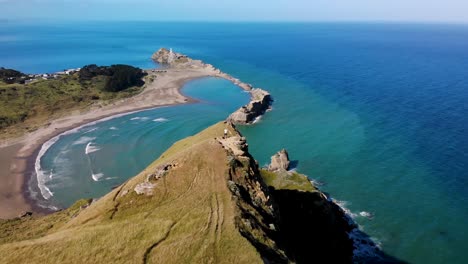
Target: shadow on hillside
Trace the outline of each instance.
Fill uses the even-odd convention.
[[[356,224],[352,220],[340,207],[328,199],[326,196],[319,192],[306,192],[294,190],[277,190],[270,186],[270,192],[273,196],[279,210],[280,220],[280,224],[279,228],[280,232],[279,242],[281,247],[285,249],[287,255],[298,263],[406,263],[381,251],[372,241],[368,235],[358,229]],[[353,252],[358,253],[356,257],[353,260]]]

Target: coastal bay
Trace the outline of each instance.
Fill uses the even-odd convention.
[[[212,77],[225,79],[246,90],[251,89],[250,85],[243,83],[229,75],[218,70],[208,64],[190,59],[189,63],[172,67],[147,70],[146,83],[142,92],[135,96],[117,101],[104,106],[99,105],[82,112],[76,111],[71,114],[55,120],[50,120],[50,124],[19,138],[7,139],[0,143],[0,157],[2,161],[2,179],[6,182],[5,189],[2,193],[7,198],[0,203],[0,218],[11,218],[31,210],[38,213],[50,212],[49,209],[37,206],[36,201],[30,198],[28,182],[30,177],[36,177],[36,159],[44,143],[53,138],[70,130],[93,122],[106,120],[123,115],[154,108],[181,104],[194,103],[195,99],[183,95],[180,91],[187,82],[204,77]]]

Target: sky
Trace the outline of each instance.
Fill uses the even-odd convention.
[[[468,23],[468,0],[0,0],[0,19],[13,20],[138,20],[173,21],[379,21],[402,22],[427,22]]]

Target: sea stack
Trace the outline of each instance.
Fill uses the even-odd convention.
[[[271,163],[268,167],[268,170],[271,171],[286,171],[289,169],[290,163],[288,152],[284,149],[281,150],[271,157]]]

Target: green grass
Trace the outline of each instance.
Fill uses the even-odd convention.
[[[47,80],[38,80],[26,85],[24,84],[7,84],[0,81],[0,140],[21,135],[34,130],[46,124],[51,120],[76,110],[84,110],[96,103],[106,104],[114,100],[132,96],[140,92],[143,89],[139,87],[133,87],[120,92],[109,92],[104,90],[107,76],[98,76],[84,83],[79,83],[78,73],[70,76],[67,75],[61,76],[57,79]]]
[[[263,179],[268,186],[273,187],[277,190],[285,189],[288,190],[294,190],[311,192],[318,191],[306,176],[295,172],[290,173],[286,172],[273,172],[266,170],[262,169],[260,172]]]
[[[68,209],[49,215],[41,217],[36,216],[19,218],[8,220],[0,220],[0,241],[0,245],[13,242],[35,239],[45,235],[61,227],[72,217],[76,215],[86,206],[90,203],[90,200],[83,199],[78,201]]]

